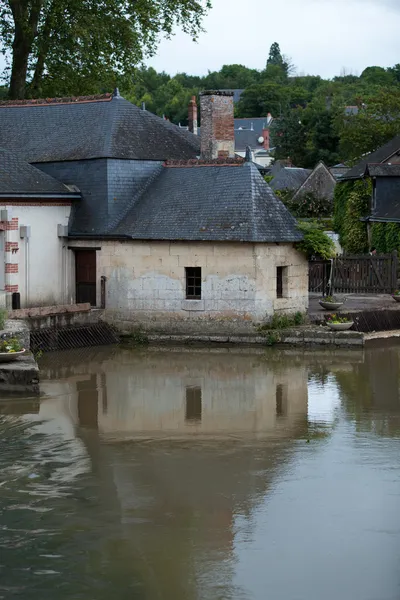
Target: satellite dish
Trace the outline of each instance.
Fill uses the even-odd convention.
[[[264,137],[262,136],[261,135],[258,139],[258,141],[260,144],[264,143]]]

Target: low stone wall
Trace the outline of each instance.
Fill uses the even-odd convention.
[[[364,334],[352,331],[333,331],[324,327],[307,327],[309,326],[278,331],[269,332],[275,337],[280,339],[273,344],[278,346],[280,345],[301,347],[308,346],[355,347],[359,348],[364,346]],[[268,336],[261,335],[253,330],[253,333],[245,335],[209,335],[204,333],[200,334],[184,335],[174,334],[170,335],[149,333],[147,336],[150,343],[175,345],[184,344],[188,345],[193,344],[217,344],[250,345],[265,346],[269,345],[268,340]]]
[[[96,323],[101,320],[102,310],[92,310],[90,304],[80,304],[42,307],[22,309],[11,311],[8,314],[9,319],[25,323],[29,330],[37,330],[41,329],[71,327],[81,325],[88,325]]]

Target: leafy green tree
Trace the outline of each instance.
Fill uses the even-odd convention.
[[[132,76],[134,68],[144,57],[154,54],[160,35],[171,35],[176,25],[195,37],[201,27],[202,19],[212,4],[209,0],[84,0],[0,0],[0,32],[1,50],[12,54],[11,72],[9,94],[11,98],[24,98],[28,81],[33,80],[29,93],[37,95],[43,89],[70,94],[81,88],[91,91],[122,77],[125,82]]]
[[[290,158],[293,163],[297,166],[304,166],[307,162],[307,132],[304,121],[304,109],[299,108],[292,110],[282,117],[273,123],[271,140],[273,148],[275,146],[275,159],[285,159]]]
[[[400,87],[382,90],[367,100],[366,104],[357,115],[344,117],[340,115],[336,117],[340,138],[340,151],[343,160],[355,161],[366,153],[373,151],[387,142],[400,132]]]
[[[377,66],[370,66],[365,69],[360,76],[360,80],[376,86],[391,86],[394,82],[394,76],[392,72],[381,67]]]
[[[289,96],[288,89],[274,82],[268,82],[261,84],[256,84],[251,86],[245,90],[238,104],[237,111],[237,116],[244,117],[260,117],[265,116],[270,113],[276,116],[280,115],[289,109]]]

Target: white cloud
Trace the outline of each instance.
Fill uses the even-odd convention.
[[[148,62],[157,69],[173,73],[186,71],[195,74],[203,74],[210,70],[218,70],[223,64],[240,63],[255,68],[263,68],[272,42],[279,41],[282,52],[292,57],[298,71],[330,77],[340,73],[342,69],[359,74],[365,67],[373,65],[390,66],[400,61],[400,38],[398,34],[400,23],[400,0],[282,0],[278,2],[263,0],[213,0],[213,8],[204,23],[205,33],[201,34],[196,45],[189,37],[179,32],[171,41],[163,40],[157,55]]]

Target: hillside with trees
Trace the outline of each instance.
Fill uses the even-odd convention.
[[[236,116],[253,118],[265,116],[270,112],[275,119],[271,137],[275,152],[275,158],[290,158],[294,164],[300,167],[312,168],[321,159],[329,166],[341,162],[354,162],[362,155],[375,149],[400,132],[400,64],[387,68],[372,66],[365,69],[360,76],[343,74],[326,81],[317,75],[297,75],[290,59],[282,55],[278,43],[273,43],[264,70],[260,71],[236,64],[223,66],[219,72],[210,72],[202,77],[181,73],[172,77],[165,73],[158,73],[152,68],[137,69],[134,83],[130,89],[125,90],[125,96],[138,105],[145,101],[147,109],[176,123],[187,124],[187,106],[192,95],[198,95],[202,89],[244,89],[240,101],[236,106]]]

